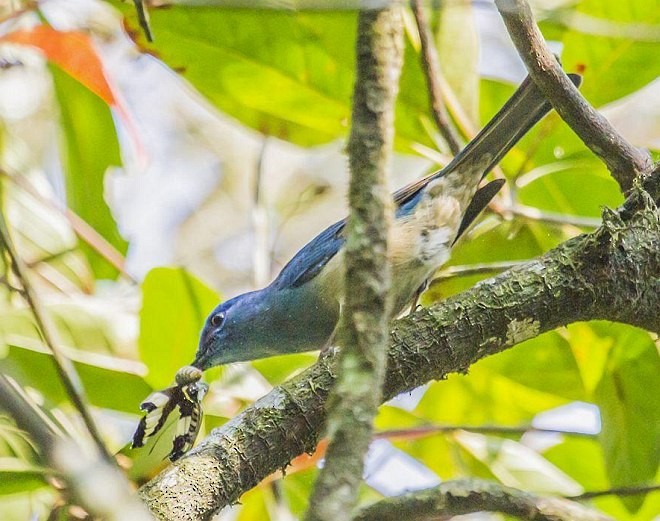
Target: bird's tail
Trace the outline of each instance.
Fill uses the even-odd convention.
[[[453,173],[474,172],[477,168],[482,170],[482,179],[502,158],[551,108],[550,104],[537,86],[528,76],[508,101],[467,146],[439,173],[438,177],[449,176]],[[581,82],[581,76],[574,74],[569,74],[569,78],[578,87]]]

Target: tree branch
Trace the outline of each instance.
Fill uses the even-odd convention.
[[[656,484],[654,485],[637,486],[627,487],[615,487],[610,489],[594,491],[588,491],[576,496],[569,497],[568,499],[575,501],[583,501],[605,496],[614,495],[620,497],[624,497],[640,495],[645,495],[651,493],[660,491],[660,484]]]
[[[459,480],[442,483],[438,487],[384,499],[361,510],[354,521],[398,521],[404,519],[414,519],[418,521],[436,521],[450,517],[484,511],[505,513],[525,520],[542,521],[612,521],[610,517],[565,499],[540,496],[491,482],[479,480]]]
[[[392,214],[392,204],[387,182],[387,175],[393,142],[394,108],[403,56],[403,26],[400,7],[394,3],[391,7],[380,10],[362,10],[358,16],[357,57],[351,131],[347,148],[351,173],[349,192],[350,214],[347,225],[347,240],[344,253],[345,277],[344,292],[345,298],[337,340],[342,348],[339,357],[339,376],[328,401],[327,433],[330,440],[325,459],[325,464],[316,481],[305,517],[306,521],[333,521],[347,518],[355,507],[364,467],[364,456],[371,440],[373,419],[378,409],[386,365],[388,330],[391,302],[388,296],[391,275],[387,252],[388,229]]]
[[[374,439],[413,439],[437,434],[448,433],[454,433],[458,431],[466,431],[474,433],[491,434],[503,436],[521,436],[528,433],[557,434],[564,436],[569,436],[587,438],[594,438],[598,435],[577,431],[572,431],[557,429],[538,428],[531,426],[514,427],[499,425],[485,425],[481,426],[461,425],[423,425],[416,427],[378,431],[374,435]]]
[[[425,309],[421,309],[392,324],[389,358],[383,400],[454,372],[465,373],[473,362],[557,327],[574,322],[600,319],[623,322],[658,332],[660,328],[660,215],[656,201],[660,198],[660,170],[644,182],[648,192],[636,187],[619,212],[605,210],[602,225],[596,231],[573,238],[538,259],[482,282],[469,290]],[[211,434],[194,450],[142,487],[139,495],[161,519],[195,520],[207,519],[218,510],[237,501],[241,495],[275,470],[285,468],[295,456],[315,449],[325,417],[325,401],[334,379],[335,359],[328,355],[304,372],[276,389]]]
[[[422,67],[426,81],[431,111],[437,127],[453,155],[457,154],[462,149],[460,139],[452,124],[444,104],[440,82],[441,74],[438,55],[433,39],[427,18],[421,0],[411,0],[411,8],[415,18],[420,38]]]
[[[524,0],[494,0],[514,43],[532,78],[561,116],[592,151],[604,162],[623,192],[627,193],[631,188],[635,179],[649,174],[653,166],[649,155],[628,143],[604,117],[588,104],[563,71],[557,59],[550,51],[534,19],[528,3]]]

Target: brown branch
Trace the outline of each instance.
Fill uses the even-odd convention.
[[[427,18],[421,0],[411,0],[411,6],[416,22],[420,38],[422,67],[427,85],[429,100],[434,121],[440,133],[454,156],[462,149],[459,136],[452,124],[444,104],[440,82],[441,76],[438,54],[433,39]]]
[[[459,431],[466,431],[474,433],[500,435],[504,436],[517,435],[523,435],[529,433],[556,434],[567,436],[593,438],[597,435],[576,431],[571,431],[556,429],[552,429],[538,428],[531,426],[514,427],[495,425],[476,426],[472,425],[424,425],[416,427],[379,431],[374,434],[374,439],[382,439],[403,438],[407,439],[423,437],[443,433],[453,433]]]
[[[649,192],[636,188],[619,212],[605,211],[602,226],[594,232],[573,238],[536,260],[512,269],[427,309],[421,309],[393,323],[383,400],[454,372],[463,373],[476,361],[545,332],[573,322],[602,319],[630,324],[660,332],[660,260],[660,213],[656,202],[660,197],[660,174],[659,170],[645,184]],[[325,419],[325,403],[335,375],[335,359],[328,355],[304,372],[274,390],[220,428],[216,429],[191,452],[140,489],[140,496],[161,519],[194,520],[207,519],[224,506],[232,504],[269,474],[285,467],[300,453],[314,451]]]
[[[566,499],[536,495],[492,482],[480,480],[457,480],[443,483],[435,488],[405,494],[401,496],[384,499],[361,510],[354,521],[396,521],[413,518],[417,521],[437,521],[455,516],[484,511],[504,513],[524,520],[543,521],[612,521],[610,517]]]
[[[61,382],[74,406],[78,410],[89,433],[96,445],[100,454],[108,460],[114,462],[114,458],[110,455],[98,429],[92,417],[82,384],[74,366],[69,359],[61,353],[55,329],[49,320],[33,288],[30,283],[27,271],[15,248],[8,229],[4,214],[0,211],[0,244],[5,251],[11,264],[11,268],[21,285],[23,290],[22,294],[31,310],[36,324],[46,344],[52,353],[52,359]]]
[[[604,162],[614,178],[620,185],[622,192],[626,193],[632,188],[634,179],[648,175],[652,169],[652,162],[649,155],[628,143],[604,117],[589,105],[563,71],[556,57],[550,52],[534,19],[528,3],[524,0],[494,0],[515,45],[531,76],[560,115],[592,151]]]
[[[334,521],[347,518],[356,506],[364,465],[364,456],[371,440],[374,418],[381,400],[381,389],[385,374],[388,334],[388,318],[391,314],[391,302],[388,295],[391,275],[387,252],[388,229],[392,216],[392,203],[387,184],[387,172],[392,151],[394,119],[394,108],[403,56],[403,27],[401,8],[394,3],[390,8],[379,10],[363,10],[358,14],[356,75],[353,102],[351,131],[347,148],[351,173],[349,192],[350,215],[347,224],[347,239],[344,254],[345,278],[344,291],[345,299],[337,335],[338,344],[342,347],[339,358],[339,375],[328,401],[327,433],[330,440],[325,458],[325,464],[316,481],[305,517],[306,521]]]
[[[431,285],[437,282],[457,277],[485,274],[504,271],[513,267],[520,266],[528,262],[527,260],[515,260],[513,261],[504,261],[485,263],[478,263],[467,265],[448,266],[439,270],[431,281]]]

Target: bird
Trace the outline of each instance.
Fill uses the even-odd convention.
[[[438,268],[448,260],[451,248],[501,188],[505,180],[494,180],[479,189],[482,179],[552,106],[529,75],[502,108],[470,142],[444,168],[405,186],[392,194],[395,206],[394,218],[389,235],[389,257],[391,268],[390,298],[393,316],[400,314],[418,295]],[[214,366],[263,358],[283,354],[318,350],[327,347],[335,337],[343,303],[343,249],[346,239],[346,218],[331,225],[302,247],[267,287],[239,295],[218,305],[206,319],[192,366],[203,371]],[[580,75],[570,74],[571,81],[577,86],[581,83]]]
[[[180,417],[169,458],[174,461],[191,448],[199,431],[202,414],[200,402],[209,386],[201,381],[203,371],[215,366],[264,358],[276,355],[321,350],[329,347],[337,335],[343,304],[343,253],[346,240],[346,218],[329,226],[298,251],[269,285],[264,288],[238,295],[218,305],[205,320],[194,361],[177,372],[175,385],[151,394],[140,406],[144,413],[133,438],[133,447],[140,447],[163,428],[170,413],[177,408]],[[506,182],[499,178],[480,187],[482,180],[504,156],[552,107],[533,80],[528,76],[505,104],[475,137],[443,168],[405,186],[392,194],[395,209],[388,239],[388,255],[391,267],[391,319],[416,304],[417,298],[437,269],[448,260],[453,246]],[[569,78],[578,87],[582,81],[578,74],[568,74]]]

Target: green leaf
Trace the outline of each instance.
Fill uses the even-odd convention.
[[[528,424],[537,413],[566,403],[566,399],[552,394],[536,390],[490,370],[478,362],[471,368],[469,376],[451,375],[447,380],[431,384],[415,410],[417,415],[428,420],[445,424],[482,425],[490,424],[516,426]]]
[[[477,31],[475,26],[476,20],[470,0],[451,1],[439,3],[439,20],[436,36],[440,65],[445,78],[455,94],[461,106],[472,122],[478,121],[479,99],[479,85],[480,79],[478,70],[479,54],[479,44]]]
[[[563,334],[570,346],[574,359],[579,369],[581,378],[587,395],[586,399],[590,400],[595,389],[603,375],[610,351],[615,341],[613,338],[606,336],[604,337],[597,334],[592,323],[577,323],[568,326]]]
[[[9,417],[0,416],[0,457],[15,457],[28,462],[35,461],[38,455],[35,448],[26,432],[18,428]]]
[[[182,268],[155,268],[148,273],[142,284],[143,305],[140,314],[140,333],[138,344],[141,358],[147,365],[150,370],[146,380],[156,388],[167,387],[173,380],[176,372],[179,368],[192,362],[202,327],[207,316],[220,301],[218,294]]]
[[[491,371],[529,388],[547,393],[570,400],[585,400],[585,395],[579,370],[569,345],[558,332],[549,332],[536,338],[531,339],[520,344],[513,349],[507,350],[497,355],[483,360],[482,366]]]
[[[515,441],[465,432],[459,432],[455,436],[459,444],[479,461],[488,466],[492,473],[505,485],[544,494],[578,495],[584,489],[574,480],[531,449]]]
[[[318,354],[302,353],[300,354],[290,354],[272,357],[266,359],[258,360],[252,362],[253,367],[259,371],[273,386],[279,385],[290,378],[295,374],[312,365],[318,358]]]
[[[618,338],[610,352],[605,372],[595,391],[595,400],[601,411],[602,421],[601,441],[605,453],[606,467],[612,486],[632,486],[651,482],[657,473],[660,460],[660,410],[657,406],[660,395],[660,359],[656,348],[648,333],[629,327],[621,335],[621,328],[609,327],[605,324],[598,324],[598,331],[604,336],[609,328]],[[622,500],[632,513],[641,507],[643,497],[630,497]]]
[[[347,134],[351,108],[350,104],[354,81],[356,12],[323,10],[312,11],[241,9],[181,6],[167,6],[167,9],[150,9],[150,20],[156,40],[152,46],[140,41],[174,70],[178,71],[219,109],[260,132],[307,146],[329,142]],[[402,75],[396,113],[397,147],[410,151],[411,142],[419,142],[434,146],[420,114],[428,116],[428,99],[417,53],[407,41],[405,52],[405,67]],[[138,28],[133,9],[122,5],[130,26]]]
[[[617,184],[607,172],[603,164],[595,158],[591,160],[571,160],[557,161],[547,164],[536,170],[531,170],[525,178],[534,179],[522,186],[518,192],[521,203],[557,213],[563,213],[569,216],[587,216],[600,218],[603,206],[616,207],[624,201]],[[543,175],[541,171],[548,171],[548,175]],[[589,194],[581,197],[580,194]]]
[[[68,75],[56,67],[51,67],[57,100],[60,107],[60,121],[63,134],[64,168],[66,176],[67,202],[68,206],[120,251],[125,253],[127,244],[119,234],[117,227],[103,196],[104,178],[107,167],[120,164],[119,148],[116,131],[110,110],[105,102]],[[82,245],[97,278],[115,278],[117,270],[88,246]]]
[[[608,489],[609,483],[606,474],[603,450],[598,440],[571,436],[565,436],[562,442],[552,447],[542,454],[545,458],[581,484],[586,491],[603,490]]]
[[[7,185],[6,213],[19,254],[28,263],[37,267],[47,264],[49,268],[54,268],[63,279],[59,282],[65,286],[72,284],[84,290],[90,290],[92,278],[89,267],[78,249],[77,239],[68,222],[62,213],[39,201],[22,189],[14,185]],[[29,177],[24,182],[29,183]]]
[[[81,351],[89,351],[112,355],[125,350],[126,339],[122,334],[121,328],[130,328],[134,326],[133,317],[125,317],[118,313],[116,307],[100,298],[91,296],[80,296],[74,301],[68,300],[44,306],[57,330],[57,339],[61,345]],[[34,346],[42,346],[42,338],[36,326],[32,312],[26,307],[10,307],[0,306],[0,344],[17,342],[21,345]]]
[[[6,495],[21,492],[32,491],[47,486],[46,477],[48,473],[47,469],[34,465],[28,463],[18,458],[4,457],[0,457],[0,495]]]
[[[611,0],[585,0],[576,4],[574,17],[568,12],[566,19],[570,24],[563,36],[564,51],[562,55],[562,61],[567,71],[582,70],[584,75],[583,93],[592,104],[598,106],[631,93],[654,80],[660,75],[660,41],[657,37],[657,27],[660,21],[660,2],[656,0],[629,0],[624,2]]]
[[[72,360],[84,386],[88,399],[95,406],[136,414],[139,410],[139,402],[153,390],[143,379],[135,362],[123,360],[116,358],[66,349],[65,354]],[[21,386],[36,389],[49,405],[55,405],[68,400],[54,366],[51,356],[46,349],[27,340],[22,346],[11,344],[8,356],[0,361],[0,371],[14,378]],[[12,342],[17,342],[20,337],[12,337]]]

